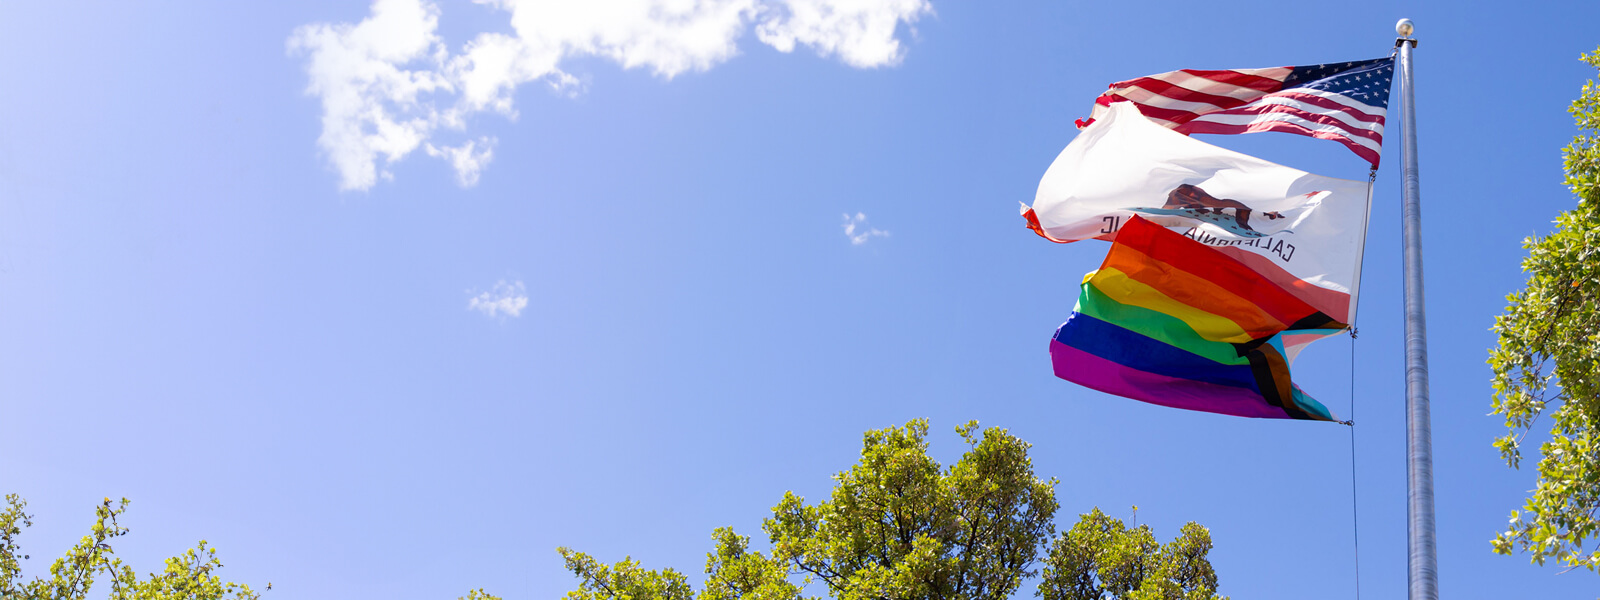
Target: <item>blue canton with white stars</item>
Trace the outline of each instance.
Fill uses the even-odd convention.
[[[1306,88],[1345,96],[1362,103],[1386,110],[1389,99],[1393,75],[1394,61],[1392,57],[1370,60],[1295,67],[1283,82],[1283,90],[1294,88]]]

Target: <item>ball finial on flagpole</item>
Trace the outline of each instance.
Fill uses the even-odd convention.
[[[1414,24],[1409,18],[1402,18],[1396,23],[1395,30],[1398,35],[1403,38],[1409,38],[1412,34],[1414,30]]]

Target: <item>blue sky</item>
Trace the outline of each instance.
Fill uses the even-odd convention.
[[[885,2],[840,23],[774,4],[705,3],[663,26],[636,10],[545,12],[535,3],[437,0],[377,33],[351,34],[375,9],[367,2],[9,4],[0,14],[0,286],[0,490],[25,496],[38,519],[22,540],[37,574],[83,533],[101,496],[134,499],[119,553],[145,572],[203,538],[220,548],[229,579],[275,586],[269,598],[453,598],[476,586],[512,598],[551,598],[573,588],[555,546],[678,569],[698,580],[714,527],[729,526],[762,542],[759,523],[787,489],[818,500],[855,457],[864,430],[930,417],[940,459],[960,455],[953,427],[972,418],[1032,441],[1038,473],[1061,478],[1059,525],[1096,506],[1172,535],[1189,519],[1211,527],[1223,592],[1237,598],[1345,598],[1353,595],[1350,430],[1336,425],[1244,419],[1164,409],[1077,388],[1052,376],[1046,346],[1104,244],[1051,245],[1028,232],[1016,212],[1106,83],[1173,69],[1317,64],[1387,55],[1396,18],[1415,19],[1441,592],[1448,597],[1576,597],[1594,592],[1595,576],[1493,555],[1488,543],[1533,483],[1533,472],[1506,469],[1489,443],[1501,427],[1489,413],[1488,326],[1520,280],[1520,242],[1575,202],[1561,184],[1559,148],[1575,133],[1565,108],[1592,72],[1576,56],[1595,47],[1600,4],[1411,2],[1181,4]],[[1377,598],[1405,593],[1405,518],[1397,127],[1377,182],[1353,366],[1348,338],[1323,341],[1299,357],[1296,380],[1343,417],[1354,395],[1362,593]],[[1325,175],[1360,178],[1364,165],[1339,145],[1277,133],[1206,140]],[[328,134],[377,114],[394,124],[380,140]],[[334,85],[365,73],[381,86],[354,91]]]

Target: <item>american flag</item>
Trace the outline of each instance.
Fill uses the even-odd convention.
[[[1307,66],[1222,70],[1179,70],[1111,84],[1108,91],[1099,96],[1090,119],[1077,121],[1079,128],[1089,125],[1113,102],[1133,101],[1144,116],[1183,134],[1201,133],[1232,134],[1265,131],[1279,131],[1338,141],[1376,167],[1380,156],[1383,129],[1393,74],[1394,59],[1388,58]]]

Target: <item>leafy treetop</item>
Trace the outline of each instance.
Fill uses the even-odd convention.
[[[1552,558],[1571,567],[1600,572],[1600,522],[1595,515],[1600,506],[1600,85],[1590,80],[1570,109],[1581,131],[1564,150],[1566,183],[1578,198],[1578,207],[1558,216],[1556,230],[1547,236],[1527,238],[1523,245],[1530,253],[1521,266],[1530,275],[1525,287],[1507,298],[1509,305],[1493,326],[1499,337],[1488,361],[1493,371],[1493,411],[1504,416],[1508,432],[1494,443],[1511,467],[1520,466],[1522,443],[1542,414],[1550,416],[1550,440],[1541,444],[1537,485],[1521,510],[1513,512],[1507,529],[1491,541],[1497,553],[1527,552],[1538,565]],[[1590,65],[1600,69],[1599,49],[1582,57]]]
[[[24,600],[86,600],[98,578],[103,577],[110,583],[110,600],[259,600],[259,595],[246,585],[224,582],[213,572],[223,566],[213,549],[203,540],[182,555],[166,559],[164,571],[142,578],[115,556],[109,541],[129,533],[117,520],[130,502],[125,498],[115,504],[107,497],[96,510],[96,520],[89,533],[50,566],[49,576],[25,580],[20,562],[30,557],[21,553],[18,538],[24,528],[32,525],[32,516],[25,513],[26,502],[16,495],[6,495],[5,509],[0,514],[0,598]]]
[[[904,426],[866,432],[859,462],[834,477],[836,485],[829,499],[810,506],[793,492],[786,493],[763,526],[772,545],[771,556],[748,549],[748,538],[723,527],[712,534],[717,548],[708,555],[700,600],[800,600],[809,583],[821,582],[828,596],[842,600],[933,599],[944,600],[998,600],[1011,597],[1025,578],[1041,574],[1033,565],[1048,547],[1037,594],[1049,600],[1214,600],[1217,581],[1207,557],[1212,544],[1207,529],[1190,522],[1176,541],[1159,545],[1147,526],[1130,529],[1096,509],[1065,534],[1055,536],[1055,481],[1036,478],[1028,451],[1031,445],[996,427],[979,432],[976,421],[956,428],[969,447],[959,461],[945,468],[927,454],[927,420],[913,420]],[[568,594],[569,600],[691,600],[697,596],[684,575],[671,569],[645,570],[631,557],[609,566],[581,552],[559,548],[569,570],[579,577],[579,589]]]

